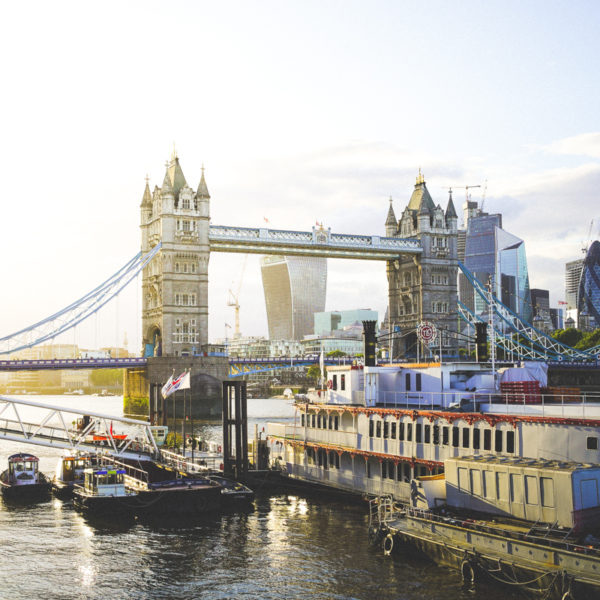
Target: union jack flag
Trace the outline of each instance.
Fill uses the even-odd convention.
[[[172,375],[163,387],[161,391],[162,396],[166,399],[169,396],[176,391],[180,389],[190,389],[191,386],[190,381],[190,373],[185,371],[174,380]]]

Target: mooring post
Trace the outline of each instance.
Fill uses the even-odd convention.
[[[225,474],[233,475],[237,478],[246,474],[248,470],[247,443],[247,405],[246,386],[245,382],[235,381],[223,381],[223,466]],[[235,441],[232,438],[232,426],[234,430]],[[233,451],[233,443],[235,443],[235,458]]]

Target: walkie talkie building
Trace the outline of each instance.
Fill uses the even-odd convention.
[[[327,275],[327,258],[284,256],[264,256],[261,261],[261,270],[266,306],[269,334],[270,339],[302,340],[304,336],[313,333],[314,314],[325,310]]]

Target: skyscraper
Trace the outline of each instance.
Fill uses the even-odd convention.
[[[585,329],[590,330],[600,326],[600,241],[594,241],[589,248],[583,264],[579,286],[578,299],[578,327]]]
[[[502,215],[484,213],[479,209],[473,210],[470,205],[466,226],[465,265],[482,283],[487,284],[491,277],[493,293],[502,303],[527,322],[531,323],[533,316],[527,264],[524,241],[508,232],[502,228]],[[477,313],[485,312],[487,306],[481,298],[468,290],[463,277],[461,277],[461,301]],[[469,200],[469,205],[477,204]]]
[[[566,263],[565,268],[565,299],[567,303],[566,308],[568,310],[576,309],[578,305],[578,297],[579,285],[584,261],[582,258]]]
[[[314,313],[324,311],[326,295],[327,271],[327,258],[284,256],[264,256],[261,261],[261,271],[265,298],[270,339],[302,340],[305,335],[312,334]]]

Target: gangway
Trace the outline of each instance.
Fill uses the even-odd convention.
[[[94,412],[62,407],[31,401],[0,396],[0,440],[11,441],[68,450],[73,452],[84,451],[107,453],[117,457],[123,457],[132,454],[158,458],[160,453],[155,435],[158,429],[165,429],[143,421]],[[31,422],[33,413],[37,422]]]

